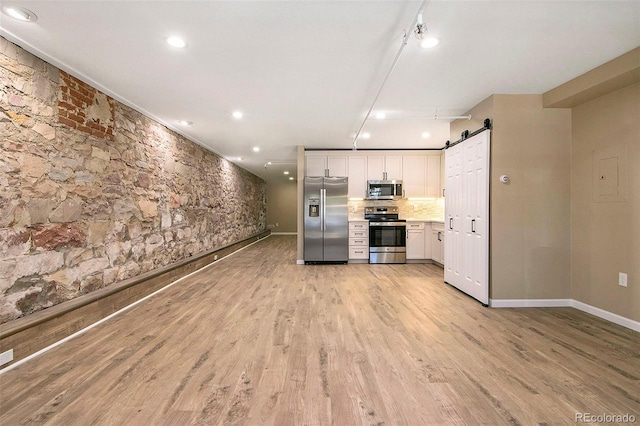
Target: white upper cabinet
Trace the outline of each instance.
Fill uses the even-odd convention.
[[[340,156],[327,156],[327,168],[329,171],[329,176],[344,177],[349,176],[348,169],[348,158],[345,154]]]
[[[405,198],[435,198],[440,197],[441,166],[440,168],[441,159],[440,155],[413,155],[409,156],[403,156],[402,160],[403,172],[403,189]]]
[[[306,156],[305,161],[306,159],[305,176],[325,176],[325,171],[327,168],[327,156]]]
[[[348,176],[348,157],[345,155],[333,155],[329,156],[324,153],[318,153],[305,156],[306,163],[305,172],[305,176]]]
[[[310,151],[305,154],[305,176],[345,176],[349,178],[348,196],[354,198],[366,198],[366,180],[403,180],[403,197],[422,198],[430,198],[443,197],[442,193],[441,162],[443,158],[438,151],[415,151],[415,154],[407,151],[397,153],[409,155],[385,155],[395,153],[391,151],[385,151],[373,153],[359,152],[348,153],[337,151]]]
[[[367,158],[367,180],[402,180],[402,156],[387,156],[369,155]]]
[[[441,196],[440,190],[441,186],[440,179],[441,181],[440,164],[441,156],[431,155],[433,156],[427,156],[427,169],[426,192],[426,197],[431,197],[436,198]]]
[[[403,171],[403,196],[407,198],[411,197],[422,198],[426,197],[427,175],[427,156],[415,156],[404,156],[402,160]]]
[[[362,198],[366,197],[367,167],[367,156],[348,156],[348,172],[349,170],[348,178],[348,196],[355,198]]]

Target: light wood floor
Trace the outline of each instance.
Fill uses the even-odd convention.
[[[226,424],[251,425],[320,425],[573,424],[575,413],[635,414],[640,423],[640,335],[572,309],[488,309],[442,282],[442,269],[432,265],[295,265],[295,236],[272,236],[215,264],[86,333],[0,376],[0,425],[35,424],[88,425]]]

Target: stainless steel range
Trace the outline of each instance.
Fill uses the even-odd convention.
[[[380,206],[376,207],[365,207],[365,219],[369,220],[369,263],[375,264],[386,263],[406,263],[406,221],[398,218],[399,214],[399,208],[394,206],[385,207]]]

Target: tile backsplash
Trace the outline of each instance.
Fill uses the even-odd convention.
[[[400,219],[433,220],[444,220],[444,198],[436,198],[432,199],[403,199],[391,201],[357,200],[349,200],[348,204],[349,220],[364,220],[364,208],[367,206],[395,206],[399,207],[399,215]]]

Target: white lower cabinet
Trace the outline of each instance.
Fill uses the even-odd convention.
[[[349,260],[362,261],[369,259],[369,252],[368,221],[349,221]]]
[[[424,223],[407,223],[406,253],[406,258],[410,260],[425,259],[425,238]]]
[[[430,235],[431,237],[431,224],[427,222],[407,222],[406,254],[407,260],[427,260],[431,259],[432,251]]]
[[[444,224],[434,223],[432,225],[431,241],[432,257],[432,261],[439,263],[440,265],[444,265]]]

